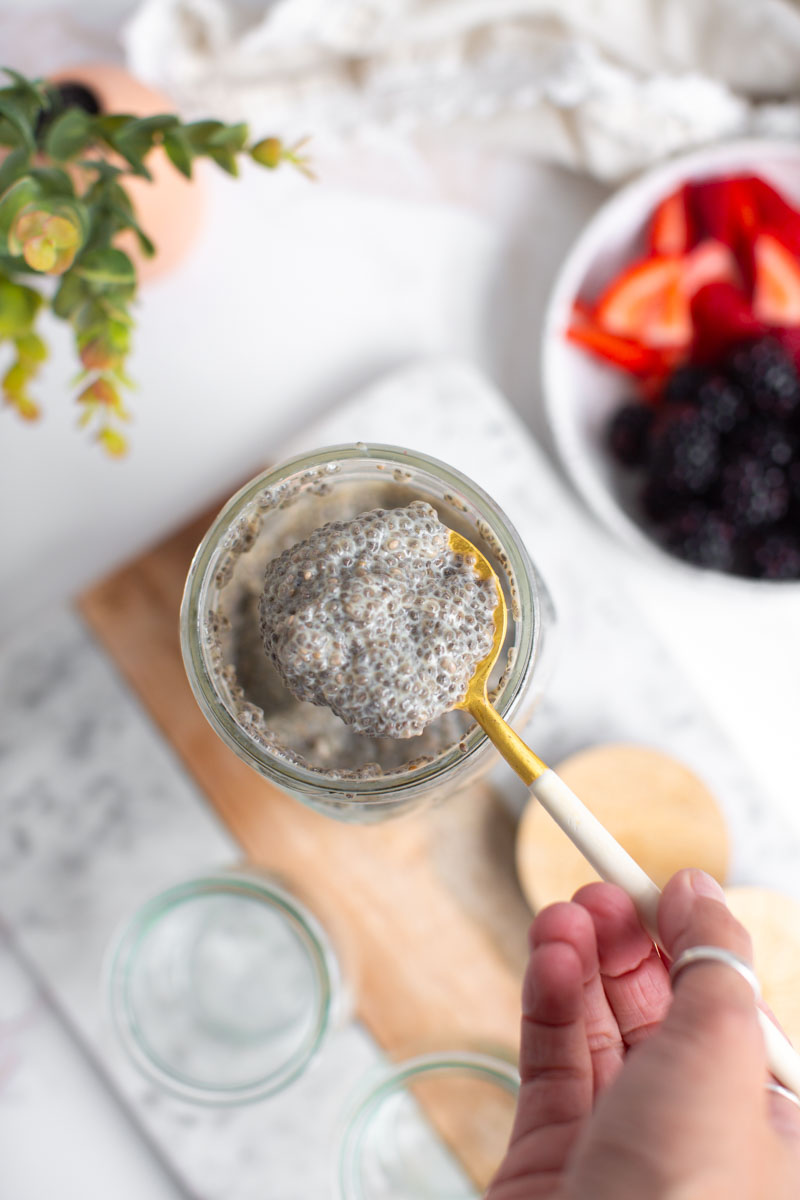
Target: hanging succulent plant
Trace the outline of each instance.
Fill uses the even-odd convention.
[[[132,230],[144,257],[156,254],[156,248],[140,224],[125,185],[131,176],[151,180],[147,157],[158,146],[177,170],[190,179],[195,158],[207,158],[235,177],[242,155],[271,170],[286,161],[311,176],[301,143],[288,147],[275,136],[251,143],[247,125],[208,120],[185,123],[173,114],[138,117],[122,113],[101,112],[88,89],[28,79],[11,69],[3,68],[12,83],[0,89],[0,147],[6,150],[0,162],[0,342],[12,343],[14,356],[1,381],[3,400],[25,420],[35,420],[41,412],[29,389],[47,355],[47,346],[36,330],[37,317],[45,305],[71,326],[81,366],[78,382],[79,425],[90,428],[99,444],[111,455],[123,455],[128,444],[120,426],[130,418],[120,392],[131,385],[124,368],[131,344],[132,306],[138,293],[135,262],[115,242],[122,231]],[[48,289],[38,281],[57,276],[58,284]]]

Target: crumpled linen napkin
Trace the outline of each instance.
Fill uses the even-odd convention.
[[[800,135],[800,2],[794,0],[259,0],[144,0],[122,32],[129,65],[136,74],[170,93],[184,113],[247,120],[290,137],[312,132],[317,138],[347,139],[375,130],[397,129],[469,136],[493,148],[523,152],[581,169],[611,182],[672,153],[723,137],[748,134]]]

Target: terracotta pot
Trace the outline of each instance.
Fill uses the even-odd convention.
[[[147,165],[153,176],[153,181],[127,176],[123,184],[135,208],[139,224],[156,246],[156,255],[149,259],[142,255],[132,231],[122,232],[115,241],[134,260],[141,281],[155,278],[171,270],[181,262],[198,236],[205,210],[205,189],[197,171],[190,182],[173,167],[162,150],[156,149],[148,156]],[[142,84],[122,68],[111,64],[89,63],[63,69],[50,75],[49,80],[56,84],[74,83],[86,89],[96,99],[100,112],[149,116],[173,111],[174,105],[168,97]]]

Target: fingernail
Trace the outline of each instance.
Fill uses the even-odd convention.
[[[690,885],[695,894],[704,897],[711,898],[721,903],[726,904],[724,891],[717,881],[710,875],[698,868],[691,871]]]

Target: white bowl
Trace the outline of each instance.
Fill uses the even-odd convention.
[[[665,162],[628,183],[603,204],[582,231],[560,269],[547,306],[543,328],[542,359],[544,405],[554,441],[565,468],[587,505],[615,536],[629,548],[679,570],[748,586],[775,586],[775,582],[751,579],[695,567],[664,551],[643,527],[634,511],[636,480],[613,460],[605,445],[605,430],[610,415],[624,399],[636,396],[634,381],[627,374],[605,364],[565,338],[576,297],[596,294],[623,267],[645,252],[644,232],[658,203],[684,181],[737,173],[756,173],[775,185],[790,201],[800,206],[800,147],[790,142],[750,139],[714,145]],[[779,581],[781,590],[800,584]]]

